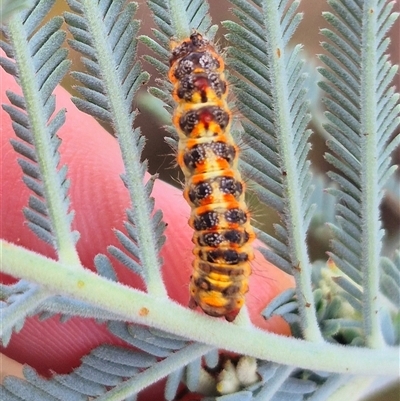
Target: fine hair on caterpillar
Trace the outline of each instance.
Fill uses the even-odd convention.
[[[250,262],[254,257],[251,242],[256,238],[250,223],[250,215],[244,197],[245,184],[238,170],[239,147],[235,142],[231,134],[232,112],[227,103],[228,86],[224,73],[225,68],[224,61],[213,45],[198,32],[193,32],[190,37],[178,43],[172,40],[171,47],[170,68],[168,76],[173,86],[172,94],[176,104],[173,118],[173,122],[179,137],[177,161],[185,177],[184,196],[191,207],[191,215],[188,223],[194,230],[193,240],[194,246],[193,272],[191,277],[189,307],[194,308],[198,305],[206,314],[216,317],[225,317],[229,322],[235,319],[245,301],[245,295],[248,290],[248,278],[251,272]]]

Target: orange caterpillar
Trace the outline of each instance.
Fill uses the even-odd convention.
[[[245,294],[248,290],[248,278],[251,272],[250,261],[254,258],[252,248],[250,244],[255,238],[246,204],[244,200],[244,185],[238,169],[238,149],[230,133],[231,114],[227,102],[227,85],[224,75],[224,63],[212,44],[199,33],[194,32],[190,37],[179,43],[172,42],[170,62],[169,78],[173,85],[173,96],[177,104],[173,118],[173,122],[179,134],[178,163],[185,176],[184,196],[192,209],[189,225],[195,230],[193,238],[195,259],[193,263],[194,270],[191,278],[189,307],[194,308],[198,305],[208,315],[218,317],[224,316],[228,321],[233,321],[245,302]]]

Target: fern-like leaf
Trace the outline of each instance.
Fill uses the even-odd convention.
[[[339,269],[355,283],[342,278],[337,282],[346,292],[346,298],[356,308],[362,308],[365,342],[371,346],[378,346],[384,341],[379,314],[381,298],[380,285],[385,289],[385,295],[391,297],[394,304],[398,305],[398,293],[389,290],[386,274],[381,279],[379,269],[383,235],[379,214],[379,206],[383,196],[383,187],[395,168],[391,167],[390,154],[400,142],[400,135],[391,138],[394,129],[399,123],[399,97],[389,85],[398,69],[392,66],[385,55],[389,41],[384,36],[397,17],[397,13],[392,13],[394,2],[374,1],[357,4],[349,0],[331,0],[330,4],[337,14],[325,13],[325,17],[334,29],[324,29],[323,33],[330,42],[322,43],[329,55],[319,56],[326,66],[319,71],[327,80],[319,84],[330,97],[325,100],[329,123],[324,127],[331,136],[328,145],[331,151],[325,157],[339,172],[330,172],[330,177],[338,183],[341,188],[329,191],[341,200],[336,210],[338,225],[330,225],[334,235],[331,258]],[[383,266],[391,265],[385,260]]]
[[[178,39],[182,39],[189,36],[192,29],[195,29],[205,33],[210,29],[211,21],[208,11],[210,7],[206,1],[194,0],[170,0],[166,1],[148,0],[147,2],[149,7],[153,13],[153,18],[159,30],[153,30],[157,39],[164,49],[159,48],[159,52],[155,49],[159,47],[156,42],[152,42],[157,46],[153,49],[160,55],[168,56],[164,48],[168,48],[170,39],[174,37]]]
[[[13,285],[1,285],[1,294],[0,298],[3,300],[2,311],[2,322],[0,336],[3,345],[6,346],[10,340],[13,330],[18,331],[22,328],[27,316],[34,314],[36,306],[44,304],[42,303],[48,296],[47,294],[40,290],[39,286],[21,280]]]
[[[244,129],[243,140],[248,146],[242,155],[242,170],[255,184],[254,191],[259,197],[261,201],[275,208],[281,215],[282,223],[276,227],[278,235],[274,238],[267,234],[259,233],[259,237],[268,247],[260,250],[269,261],[296,278],[300,308],[304,324],[304,336],[317,340],[321,337],[316,323],[312,292],[310,285],[311,268],[306,249],[306,232],[313,213],[310,200],[313,189],[311,182],[310,163],[306,160],[310,145],[307,141],[311,133],[306,127],[310,118],[307,112],[308,104],[306,99],[305,76],[302,72],[302,62],[299,58],[300,46],[296,46],[291,52],[286,53],[286,45],[301,20],[301,15],[296,12],[298,1],[283,2],[279,5],[275,2],[259,1],[231,0],[235,6],[234,13],[241,21],[241,25],[231,22],[223,23],[230,33],[226,35],[232,46],[228,50],[228,64],[241,78],[233,80],[239,110],[248,119],[242,123]]]
[[[27,400],[81,400],[89,396],[94,397],[98,400],[121,400],[133,397],[143,388],[173,372],[184,370],[186,366],[188,371],[187,377],[192,383],[197,383],[200,373],[201,359],[203,355],[210,355],[211,347],[197,344],[190,344],[176,336],[156,330],[114,322],[109,325],[112,333],[140,350],[133,350],[125,347],[105,345],[99,346],[83,357],[81,365],[70,374],[55,375],[49,380],[41,378],[32,368],[24,368],[24,374],[26,381],[10,377],[5,380],[2,390],[4,401],[14,400],[15,395]],[[169,393],[167,399],[171,400],[175,398],[176,391],[172,391],[170,381],[175,379],[173,375],[168,378],[166,389]],[[194,370],[193,363],[198,367]]]
[[[323,336],[331,342],[343,342],[345,338],[347,343],[351,343],[355,341],[362,341],[362,323],[359,318],[359,310],[361,310],[360,299],[361,294],[359,289],[348,280],[342,276],[340,271],[332,264],[325,265],[321,260],[313,264],[313,285],[316,289],[314,291],[314,301],[316,306],[317,318]],[[292,334],[296,336],[301,335],[299,330],[300,324],[299,307],[294,290],[290,289],[283,292],[270,303],[265,309],[262,314],[267,318],[278,315],[285,319],[291,327]]]
[[[67,50],[59,48],[65,39],[65,33],[60,30],[62,19],[56,17],[34,32],[53,3],[41,1],[24,16],[20,15],[12,20],[6,32],[10,43],[2,42],[2,46],[9,57],[15,58],[15,63],[9,59],[1,57],[1,65],[18,79],[23,92],[23,96],[10,92],[6,93],[12,105],[3,106],[13,120],[13,128],[20,141],[12,140],[11,142],[15,150],[23,156],[18,162],[23,170],[25,183],[35,194],[30,196],[29,205],[24,211],[29,227],[42,239],[55,247],[61,258],[63,253],[70,254],[70,248],[74,249],[76,239],[70,229],[72,214],[68,214],[69,204],[68,191],[69,183],[66,177],[67,170],[65,166],[59,166],[59,156],[58,148],[61,142],[56,133],[65,120],[65,110],[61,110],[51,118],[55,108],[55,98],[50,94],[65,74],[70,62],[66,60]],[[28,43],[26,47],[20,43],[24,40]],[[76,254],[71,261],[76,262]]]
[[[144,278],[148,291],[160,295],[167,295],[160,274],[160,260],[156,257],[163,241],[163,229],[156,231],[154,227],[162,227],[160,211],[152,216],[154,201],[150,196],[154,181],[150,179],[145,185],[144,181],[147,164],[140,161],[144,140],[138,129],[131,130],[137,112],[133,108],[133,97],[140,86],[148,80],[148,74],[143,72],[139,63],[135,61],[137,46],[136,38],[140,22],[132,20],[137,8],[136,2],[125,4],[120,1],[103,1],[99,7],[90,1],[83,1],[70,0],[69,4],[74,13],[65,13],[65,19],[74,38],[69,44],[83,55],[82,60],[87,70],[86,72],[72,72],[73,76],[81,83],[77,88],[83,98],[72,98],[79,109],[111,124],[119,141],[126,170],[123,179],[129,191],[133,208],[129,212],[129,221],[126,225],[129,237],[119,231],[115,232],[121,243],[131,256],[114,247],[108,248],[112,255]]]
[[[65,38],[65,33],[61,31],[62,18],[54,18],[39,28],[45,16],[53,5],[52,1],[38,1],[31,9],[20,13],[10,19],[8,26],[4,28],[5,40],[0,43],[8,58],[0,57],[0,63],[5,70],[16,78],[22,90],[22,96],[8,90],[7,95],[11,105],[3,105],[4,110],[10,115],[14,131],[18,139],[10,140],[14,150],[22,156],[17,160],[23,172],[23,181],[34,194],[30,195],[28,207],[24,208],[24,214],[29,228],[40,238],[54,247],[63,262],[74,265],[80,265],[75,246],[78,235],[70,229],[74,213],[69,211],[70,205],[68,194],[69,182],[66,177],[67,167],[59,165],[60,156],[58,149],[60,141],[56,133],[65,121],[65,110],[60,110],[52,116],[55,111],[55,97],[51,94],[66,72],[70,63],[66,60],[67,50],[60,48]],[[8,306],[2,310],[4,322],[3,327],[3,341],[7,342],[13,327],[20,324],[26,316],[32,314],[47,296],[45,292],[32,284],[30,288],[8,300]]]
[[[381,291],[396,308],[400,310],[400,251],[397,251],[394,260],[392,261],[388,258],[381,258],[381,272],[380,283]]]
[[[124,379],[131,377],[139,373],[141,369],[147,368],[156,362],[155,358],[151,356],[137,351],[133,351],[125,348],[105,345],[97,347],[88,355],[82,358],[82,364],[70,374],[55,375],[49,380],[42,378],[32,369],[28,367],[24,368],[24,374],[26,381],[10,377],[5,380],[3,390],[5,390],[4,397],[4,401],[14,400],[16,396],[26,400],[44,400],[48,401],[65,400],[81,400],[85,399],[89,396],[96,398],[107,392],[107,388],[114,388],[122,384]]]

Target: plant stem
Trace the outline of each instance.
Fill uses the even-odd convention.
[[[80,262],[75,246],[75,242],[68,215],[68,204],[65,200],[65,192],[62,188],[57,164],[59,160],[55,156],[54,145],[51,140],[47,120],[45,116],[44,105],[40,90],[37,86],[37,74],[25,30],[20,16],[16,15],[11,18],[9,25],[10,38],[13,45],[19,80],[25,102],[31,130],[34,140],[34,145],[43,184],[46,205],[51,224],[51,230],[56,242],[53,245],[56,249],[61,262],[80,268]],[[69,63],[65,59],[62,63]]]
[[[370,387],[372,383],[376,378],[371,377],[367,377],[354,377],[349,380],[348,376],[345,383],[333,394],[326,400],[328,401],[356,400],[361,398],[359,397]]]
[[[120,146],[131,200],[138,234],[137,240],[148,292],[156,296],[163,297],[167,296],[166,290],[162,280],[157,248],[156,239],[153,233],[152,222],[152,208],[143,181],[143,165],[140,161],[140,155],[137,144],[138,138],[138,133],[132,131],[132,127],[134,116],[127,108],[118,73],[118,66],[113,57],[113,50],[109,46],[109,42],[103,38],[107,37],[102,16],[96,0],[82,0],[85,11],[85,17],[93,38],[93,45],[96,50],[97,61],[102,72],[102,80],[106,89],[114,126]]]
[[[294,276],[296,283],[297,297],[301,318],[302,331],[305,339],[317,342],[323,341],[317,322],[314,300],[311,284],[311,267],[307,250],[306,227],[302,206],[303,200],[301,185],[299,178],[299,168],[296,164],[296,160],[293,136],[293,118],[290,113],[291,107],[289,100],[288,77],[285,51],[282,39],[281,23],[276,1],[264,0],[263,5],[263,11],[265,16],[266,38],[266,44],[269,61],[269,68],[271,76],[271,90],[274,103],[274,125],[277,131],[276,138],[280,152],[282,170],[285,172],[284,181],[286,204],[285,222],[289,235],[289,246]]]
[[[254,327],[242,327],[200,314],[183,307],[168,299],[162,299],[105,279],[88,270],[77,270],[18,246],[1,240],[3,272],[38,283],[54,293],[65,294],[84,301],[118,315],[124,320],[155,327],[205,344],[262,359],[306,369],[360,375],[395,376],[399,375],[398,366],[399,349],[394,347],[376,350],[358,347],[348,347],[326,343],[315,343],[268,333]]]
[[[382,232],[380,220],[380,204],[381,194],[379,188],[378,167],[378,144],[379,134],[377,130],[377,77],[378,73],[377,68],[379,61],[377,55],[377,48],[378,44],[376,40],[377,31],[376,27],[378,15],[377,10],[377,0],[369,0],[364,2],[361,60],[362,64],[361,73],[361,130],[360,134],[361,146],[361,192],[363,196],[361,202],[361,214],[363,223],[361,239],[361,245],[362,253],[361,266],[363,274],[363,303],[364,333],[367,345],[374,348],[384,347],[384,342],[380,327],[380,313],[381,297],[379,291],[379,272]]]

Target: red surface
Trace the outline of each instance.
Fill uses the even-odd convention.
[[[114,227],[125,232],[122,221],[126,220],[125,211],[129,206],[129,196],[119,176],[124,170],[117,141],[92,118],[78,111],[71,101],[68,93],[63,88],[56,88],[57,109],[67,108],[66,123],[58,133],[63,141],[60,147],[61,164],[68,164],[68,176],[71,181],[70,194],[72,207],[75,211],[73,227],[81,233],[77,248],[82,264],[89,269],[93,269],[93,257],[99,253],[107,254],[106,247],[111,244],[118,246],[118,242],[113,232]],[[36,317],[28,318],[22,330],[12,336],[10,343],[2,352],[21,363],[27,363],[43,374],[53,371],[64,373],[79,365],[80,358],[101,343],[121,344],[120,340],[109,334],[105,326],[88,319],[75,318],[62,324],[55,318],[40,322]],[[162,252],[164,262],[163,275],[170,297],[186,306],[189,298],[188,287],[192,257],[191,229],[188,225],[189,207],[183,199],[181,191],[157,180],[153,193],[156,209],[162,209],[168,226],[166,232],[167,240]],[[15,137],[8,114],[1,109],[1,230],[1,238],[56,259],[56,254],[52,248],[38,239],[29,229],[24,221],[22,210],[28,203],[30,191],[22,182],[22,172],[16,160],[18,156],[11,146],[9,140]],[[253,323],[267,330],[289,335],[288,327],[278,317],[266,322],[259,314],[272,298],[284,289],[293,285],[289,277],[268,263],[256,252],[247,303]],[[125,267],[119,264],[111,256],[120,281],[136,288],[143,288],[141,281]],[[1,102],[9,104],[4,90],[20,91],[11,77],[1,69]]]

